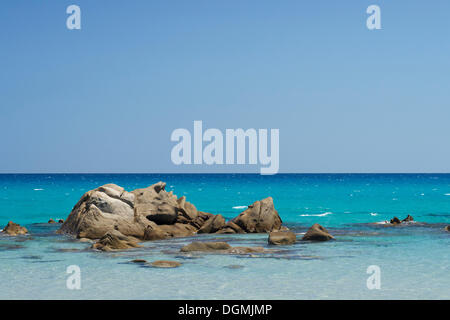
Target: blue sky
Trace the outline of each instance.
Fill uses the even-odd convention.
[[[450,2],[442,0],[429,2],[412,0],[302,1],[233,0],[223,1],[161,1],[49,0],[43,1],[5,0],[0,3],[0,106],[1,110],[0,127],[1,141],[0,172],[259,172],[259,166],[174,166],[170,158],[172,131],[177,128],[192,129],[194,120],[202,120],[204,128],[280,128],[280,172],[450,172],[450,40]],[[381,6],[382,30],[369,31],[366,27],[366,9],[371,3]],[[66,29],[66,7],[72,4],[80,5],[82,13],[82,30]]]

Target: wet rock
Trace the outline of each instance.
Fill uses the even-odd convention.
[[[151,263],[152,268],[153,267],[162,268],[173,268],[178,267],[182,265],[180,262],[174,261],[158,260],[160,261],[155,261]]]
[[[444,229],[449,232],[450,232],[450,226],[446,226]]]
[[[135,259],[130,261],[131,263],[142,264],[147,263],[147,261],[143,259]]]
[[[23,235],[28,233],[28,230],[24,227],[20,226],[20,225],[15,223],[11,221],[9,221],[7,225],[3,230],[3,232],[7,234],[12,236]]]
[[[51,219],[47,222],[50,224],[52,224],[57,223],[52,219]]]
[[[122,234],[116,230],[108,232],[98,241],[92,245],[92,248],[104,251],[121,250],[133,248],[140,247],[136,240],[133,239]]]
[[[245,211],[231,221],[248,233],[264,233],[274,231],[278,231],[282,226],[282,221],[280,217],[274,207],[273,199],[269,196],[268,198],[258,201],[249,206]]]
[[[226,253],[232,254],[236,254],[240,255],[245,254],[259,253],[263,253],[270,252],[262,247],[233,247],[227,251]]]
[[[313,224],[315,225],[311,226],[303,237],[302,240],[316,241],[327,241],[333,239],[334,239],[334,237],[328,233],[328,231],[322,226],[318,224]]]
[[[65,222],[64,221],[63,219],[59,219],[58,222],[59,223],[61,224]]]
[[[219,214],[220,215],[211,216],[198,231],[197,233],[201,234],[204,233],[214,233],[218,231],[224,227],[226,223],[226,222],[223,216]]]
[[[287,245],[294,244],[296,241],[296,237],[295,233],[289,231],[287,232],[272,232],[269,234],[268,243],[274,245]]]
[[[228,243],[224,242],[193,242],[181,248],[181,252],[193,252],[197,251],[202,252],[207,252],[222,251],[231,249],[231,247]]]

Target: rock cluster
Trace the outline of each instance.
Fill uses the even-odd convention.
[[[391,219],[389,223],[395,225],[403,223],[411,222],[414,221],[414,220],[412,216],[408,214],[406,218],[402,220],[398,219],[400,218],[395,217]]]
[[[144,240],[160,240],[175,237],[186,237],[199,233],[217,233],[221,234],[242,233],[254,233],[278,231],[283,229],[281,219],[276,211],[271,197],[256,202],[234,219],[227,222],[223,216],[200,211],[183,196],[179,198],[171,192],[165,191],[166,183],[159,182],[149,187],[128,192],[121,187],[114,184],[108,184],[87,192],[83,195],[57,233],[73,234],[78,238],[101,239],[98,243],[97,248],[113,248],[109,244],[102,246],[102,242],[109,242],[112,234],[119,238],[124,236]]]
[[[3,232],[7,234],[12,236],[23,235],[28,233],[28,230],[24,227],[20,226],[20,225],[15,223],[11,221],[9,221],[6,227],[3,228]]]

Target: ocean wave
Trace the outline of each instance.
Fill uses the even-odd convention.
[[[36,188],[32,190],[36,191],[42,191],[45,189],[39,188]]]
[[[247,206],[235,206],[231,208],[238,210],[241,209],[245,209],[249,207]]]
[[[379,214],[377,213],[373,213],[373,212],[369,214],[372,216],[377,216]]]
[[[326,216],[334,213],[332,212],[324,212],[326,213],[318,214],[304,214],[298,215],[303,217],[307,216],[311,216],[320,217]]]
[[[447,194],[443,194],[446,196],[450,196],[450,193],[445,193]]]

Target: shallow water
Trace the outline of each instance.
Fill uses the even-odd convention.
[[[12,220],[29,228],[31,236],[11,237],[0,235],[0,276],[2,280],[1,299],[253,299],[450,299],[449,251],[450,234],[443,229],[450,221],[450,175],[284,175],[270,176],[248,175],[0,175],[0,226]],[[50,219],[65,218],[84,192],[105,183],[114,182],[129,190],[150,185],[160,180],[167,181],[167,188],[179,196],[184,195],[201,210],[222,214],[230,219],[242,211],[240,207],[271,195],[284,223],[300,236],[315,221],[328,228],[337,240],[323,243],[299,242],[293,246],[273,247],[267,245],[267,235],[201,235],[199,239],[228,241],[232,246],[263,246],[277,251],[271,253],[235,256],[210,254],[180,254],[179,249],[194,239],[188,238],[144,243],[144,247],[122,252],[105,253],[89,250],[91,243],[81,243],[54,233],[59,226],[42,223]],[[160,269],[129,263],[131,259],[162,260],[174,260],[182,263],[182,267],[171,269]],[[66,267],[77,264],[81,269],[81,290],[68,290]],[[365,284],[369,275],[366,271],[371,264],[381,268],[381,290],[369,290]],[[396,215],[401,218],[410,214],[419,222],[397,227],[371,223],[387,220]]]

